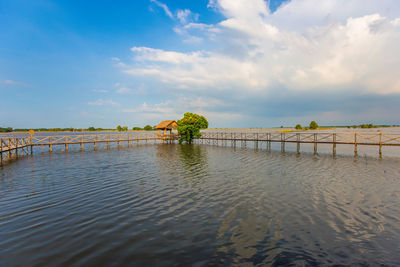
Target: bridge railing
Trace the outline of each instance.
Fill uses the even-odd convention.
[[[248,133],[244,132],[240,133],[234,132],[235,133],[219,132],[203,132],[200,139],[236,140],[251,141],[261,141],[282,142],[319,143],[333,144],[331,143],[341,144],[375,145],[400,146],[400,134],[370,133],[295,133],[297,132],[289,133]]]

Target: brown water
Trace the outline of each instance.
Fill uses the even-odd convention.
[[[106,150],[45,153],[24,158],[0,168],[0,266],[80,266],[84,265],[99,266],[172,266],[247,265],[364,265],[400,265],[400,159],[388,159],[317,156],[305,154],[271,152],[261,149],[190,145],[145,145],[136,147]]]

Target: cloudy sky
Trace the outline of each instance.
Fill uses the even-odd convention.
[[[344,125],[365,123],[386,124],[400,124],[400,5],[398,0],[270,0],[151,0],[117,1],[39,0],[35,1],[5,0],[0,2],[0,127],[114,127],[119,124],[131,127],[157,124],[162,119],[178,119],[187,111],[203,114],[208,118],[211,127],[257,127],[290,126],[315,120],[321,125]]]

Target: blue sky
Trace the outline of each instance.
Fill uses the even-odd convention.
[[[400,6],[395,0],[294,0],[290,1],[238,0],[206,0],[190,1],[178,0],[94,1],[0,0],[0,127],[114,127],[118,125],[136,126],[153,125],[164,119],[179,119],[186,110],[203,114],[209,119],[211,127],[268,127],[284,125],[306,124],[312,119],[323,125],[342,125],[366,123],[387,124],[399,124],[400,104]]]

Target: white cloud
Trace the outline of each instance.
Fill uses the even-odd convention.
[[[88,105],[101,106],[119,106],[119,103],[117,103],[113,101],[110,99],[102,100],[104,99],[97,99],[97,100],[92,102],[88,102]]]
[[[183,10],[178,10],[177,15],[177,17],[182,24],[186,24],[187,23],[187,19],[190,17],[191,13],[191,11],[187,9]]]
[[[12,80],[0,80],[0,84],[9,85],[23,85],[22,83]]]
[[[208,8],[216,9],[218,5],[217,4],[217,0],[209,0],[207,5],[207,9]]]
[[[112,57],[111,59],[115,66],[122,67],[126,67],[127,65],[123,62],[122,62],[120,58],[116,57]]]
[[[156,0],[151,0],[149,1],[155,4],[164,10],[165,14],[169,17],[172,18],[174,17],[172,13],[166,4],[160,2]]]
[[[15,84],[18,83],[12,80],[3,80],[2,83],[7,84]]]
[[[133,89],[125,87],[120,87],[122,88],[117,89],[117,93],[122,94],[133,94],[135,91]]]
[[[196,97],[192,98],[184,97],[179,97],[172,100],[168,100],[160,103],[154,104],[150,104],[144,103],[140,106],[132,109],[125,109],[124,112],[134,112],[157,113],[168,113],[176,115],[182,114],[188,110],[193,110],[200,113],[204,111],[206,108],[218,106],[228,106],[227,104],[217,99],[208,97]]]
[[[197,21],[199,17],[199,14],[195,13],[192,13],[189,9],[185,9],[183,10],[179,9],[177,12],[176,17],[179,21],[181,24],[185,25],[188,23],[192,23],[193,21]]]
[[[93,89],[92,92],[99,93],[106,93],[109,91],[102,89]]]
[[[122,110],[123,112],[132,113],[140,113],[142,117],[148,120],[162,120],[166,118],[175,119],[181,118],[185,112],[189,110],[198,114],[204,115],[208,118],[212,118],[212,123],[214,124],[226,125],[227,122],[231,122],[237,119],[243,118],[244,116],[238,113],[232,112],[218,112],[209,110],[216,107],[228,107],[231,105],[218,99],[210,97],[195,97],[191,98],[182,96],[175,99],[153,104],[149,104],[145,102],[141,105],[137,107]]]
[[[135,47],[131,49],[135,54],[135,65],[126,69],[126,73],[137,76],[151,76],[163,83],[182,89],[201,90],[224,90],[263,94],[271,93],[278,84],[293,91],[312,91],[316,90],[341,91],[356,87],[359,92],[384,94],[389,93],[400,93],[400,77],[398,73],[400,66],[400,54],[397,49],[400,45],[400,8],[391,0],[378,1],[345,0],[293,0],[271,14],[265,1],[261,0],[221,0],[209,2],[209,6],[216,7],[226,18],[216,25],[190,23],[181,28],[175,29],[182,34],[195,29],[214,35],[193,35],[195,43],[209,37],[214,43],[214,50],[187,52],[169,51],[145,47]]]

